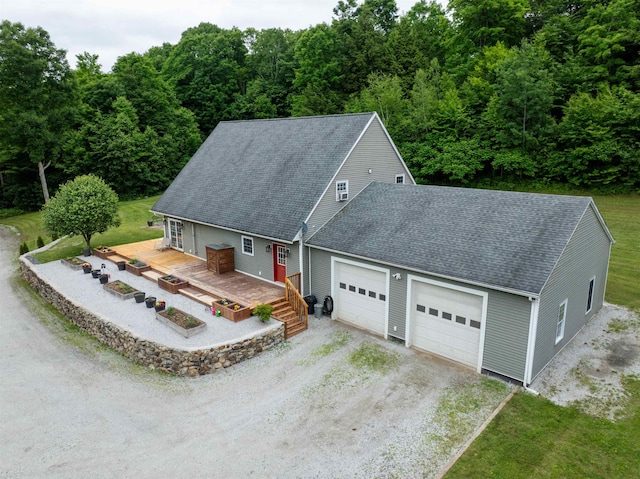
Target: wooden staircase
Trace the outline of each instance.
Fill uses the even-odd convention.
[[[285,327],[285,340],[300,333],[307,329],[307,325],[300,318],[296,312],[285,298],[281,298],[270,303],[273,307],[272,317],[284,323]]]

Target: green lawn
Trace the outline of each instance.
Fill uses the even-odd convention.
[[[119,206],[119,215],[121,219],[121,227],[110,229],[103,234],[96,234],[91,241],[92,246],[102,245],[111,246],[158,238],[163,235],[161,230],[147,228],[146,221],[152,219],[152,215],[149,210],[158,198],[158,196],[137,200],[121,202]],[[42,236],[46,243],[52,241],[43,228],[39,212],[36,213],[30,213],[0,220],[0,223],[14,226],[21,232],[21,240],[27,242],[30,250],[36,249],[37,236]],[[84,245],[84,240],[79,236],[64,239],[51,249],[36,256],[42,262],[47,262],[65,257],[79,255]]]
[[[524,393],[517,394],[472,445],[446,475],[446,479],[461,478],[503,478],[507,479],[530,478],[587,478],[592,479],[637,478],[640,470],[640,380],[627,380],[628,402],[626,410],[629,417],[615,422],[588,416],[573,408],[558,406],[545,399]]]
[[[640,311],[640,196],[601,196],[593,197],[616,242],[612,247],[606,295],[606,300],[611,303],[625,306]]]

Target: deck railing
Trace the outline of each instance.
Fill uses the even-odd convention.
[[[308,326],[308,306],[300,292],[300,287],[301,273],[296,273],[285,278],[285,298],[298,316],[298,320],[303,323],[306,329]]]

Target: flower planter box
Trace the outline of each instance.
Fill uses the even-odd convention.
[[[160,277],[157,281],[160,288],[169,292],[173,294],[177,294],[181,288],[187,287],[189,284],[189,282],[173,276],[171,275],[164,277]]]
[[[134,294],[138,292],[136,289],[119,280],[117,280],[103,285],[103,289],[114,296],[122,300],[130,299],[134,297]]]
[[[115,251],[109,248],[103,248],[99,249],[94,247],[93,251],[93,255],[103,259],[107,259],[107,257],[115,254]]]
[[[187,338],[203,332],[206,328],[207,324],[175,308],[171,316],[167,311],[156,312],[156,319],[181,335]],[[188,325],[189,317],[193,321],[194,325]]]
[[[62,264],[63,264],[73,270],[78,270],[83,269],[82,265],[85,263],[84,261],[79,259],[80,258],[72,257],[70,258],[64,258],[60,260]]]
[[[146,264],[142,262],[138,262],[134,264],[128,263],[126,263],[125,267],[127,271],[136,275],[137,276],[139,276],[144,272],[151,270],[151,266]]]
[[[246,319],[251,316],[251,311],[249,307],[244,306],[237,303],[231,303],[226,305],[221,302],[222,300],[213,302],[212,307],[220,311],[221,311],[223,317],[234,322],[238,322]],[[235,309],[236,304],[240,309]]]

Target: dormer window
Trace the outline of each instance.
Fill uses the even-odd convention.
[[[395,177],[395,183],[398,184],[404,184],[405,182],[405,175],[403,174],[396,174]]]
[[[336,201],[347,201],[348,199],[348,181],[346,180],[336,181]]]

